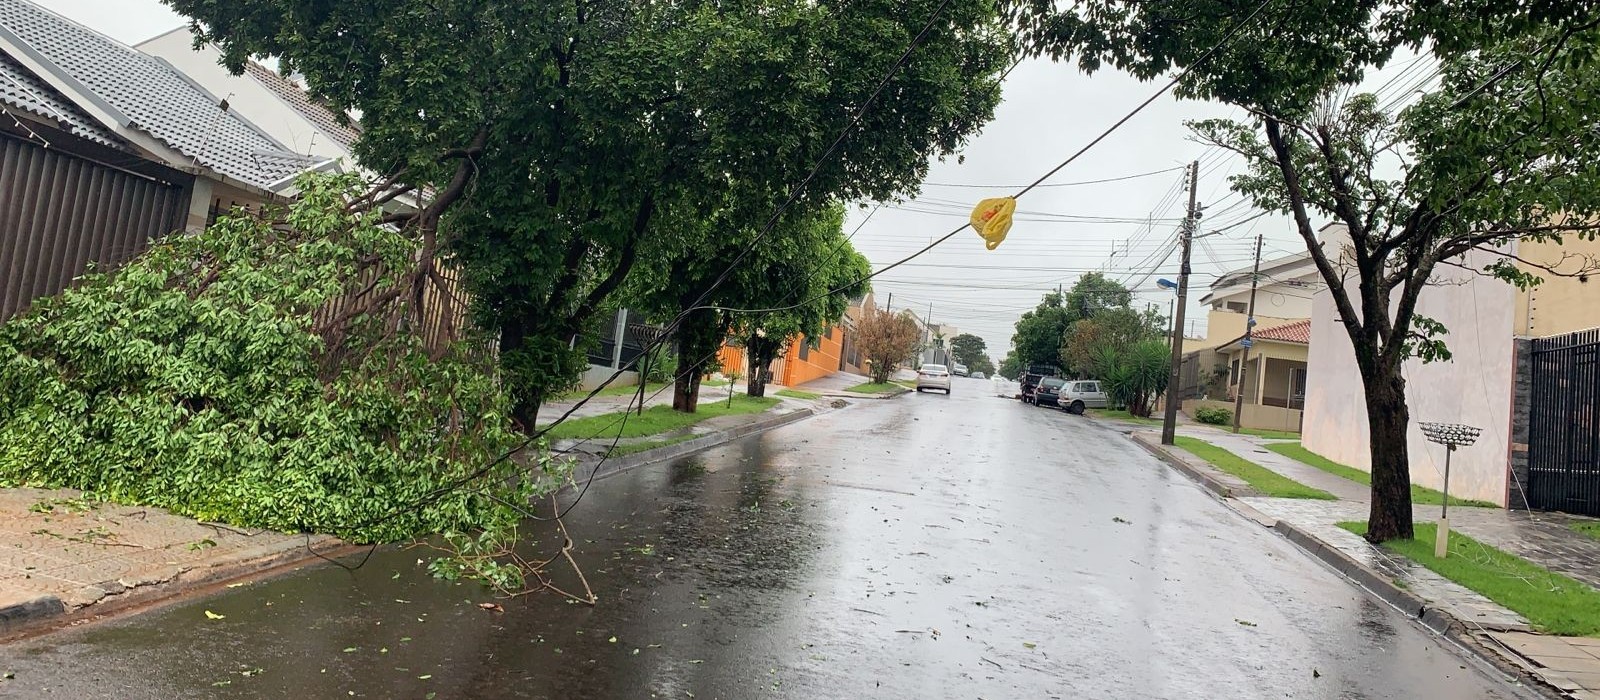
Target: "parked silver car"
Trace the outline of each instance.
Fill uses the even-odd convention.
[[[1101,382],[1097,380],[1075,380],[1067,382],[1060,388],[1056,403],[1070,413],[1081,415],[1086,408],[1106,408],[1108,404],[1108,397]]]
[[[915,387],[917,392],[936,389],[944,391],[948,395],[951,390],[951,375],[946,365],[932,364],[925,364],[919,369]]]

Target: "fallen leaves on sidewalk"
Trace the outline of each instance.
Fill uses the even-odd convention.
[[[226,616],[222,614],[215,613],[209,610],[205,610],[204,613],[207,618],[213,620],[217,620],[224,619]]]
[[[504,613],[505,611],[502,605],[497,603],[487,602],[476,604],[479,608],[497,613]]]

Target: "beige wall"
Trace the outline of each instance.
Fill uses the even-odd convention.
[[[1246,403],[1240,412],[1240,427],[1265,430],[1276,430],[1296,432],[1301,429],[1302,411],[1277,407],[1257,405]],[[1192,418],[1196,410],[1203,407],[1221,408],[1231,412],[1235,406],[1230,402],[1207,400],[1186,400],[1180,405],[1184,413]]]
[[[1288,381],[1287,364],[1306,365],[1308,358],[1308,347],[1304,345],[1258,340],[1250,353],[1248,374],[1245,378],[1245,401],[1250,404],[1263,403],[1257,399],[1264,397],[1286,398]],[[1243,350],[1235,348],[1224,356],[1222,361],[1230,367],[1243,358]],[[1274,363],[1266,370],[1263,358]],[[1258,381],[1264,373],[1267,379],[1264,384]]]
[[[1512,385],[1512,329],[1516,293],[1509,284],[1471,272],[1493,262],[1494,254],[1475,250],[1460,267],[1443,267],[1419,298],[1417,313],[1439,320],[1450,332],[1445,339],[1453,355],[1452,361],[1424,364],[1414,359],[1405,363],[1406,392],[1411,421],[1407,442],[1412,482],[1435,488],[1441,487],[1444,451],[1422,437],[1419,421],[1465,423],[1485,430],[1475,446],[1458,450],[1452,462],[1451,493],[1504,505],[1507,492],[1508,443]],[[1311,450],[1337,462],[1370,471],[1370,444],[1364,395],[1350,340],[1336,317],[1329,291],[1321,290],[1315,296],[1308,367],[1308,387],[1302,443]],[[1355,295],[1353,278],[1349,294]]]
[[[1204,340],[1191,345],[1186,341],[1184,348],[1186,352],[1204,348],[1218,347],[1244,335],[1247,317],[1245,314],[1212,309],[1208,311],[1207,335]],[[1258,314],[1256,331],[1284,325],[1305,319],[1310,316],[1303,316],[1296,318],[1282,318]]]
[[[1515,334],[1537,337],[1556,335],[1600,326],[1600,275],[1590,276],[1586,282],[1579,278],[1560,276],[1524,263],[1520,267],[1543,278],[1543,283],[1517,295],[1515,310]],[[1600,259],[1600,240],[1584,240],[1576,236],[1567,236],[1563,246],[1552,242],[1518,241],[1517,257],[1567,273],[1575,273],[1589,262],[1580,255]]]

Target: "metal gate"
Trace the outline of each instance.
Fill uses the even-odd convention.
[[[1561,511],[1600,517],[1600,399],[1600,328],[1563,335],[1532,340],[1531,399],[1529,422],[1528,497],[1530,506],[1536,509]]]

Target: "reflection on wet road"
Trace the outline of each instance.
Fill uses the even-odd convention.
[[[0,648],[0,668],[17,674],[0,685],[5,697],[118,698],[1218,698],[1512,698],[1393,611],[1379,607],[1275,535],[1233,514],[1114,432],[1090,420],[991,397],[989,382],[958,380],[953,396],[911,395],[840,410],[668,465],[645,468],[598,483],[568,519],[580,562],[602,601],[594,609],[542,593],[503,602],[504,614],[477,607],[493,598],[475,585],[438,582],[425,572],[426,549],[382,551],[356,572],[323,565],[113,622],[70,630]],[[536,528],[545,554],[560,543],[547,529]],[[556,571],[561,585],[576,586],[570,574]]]

